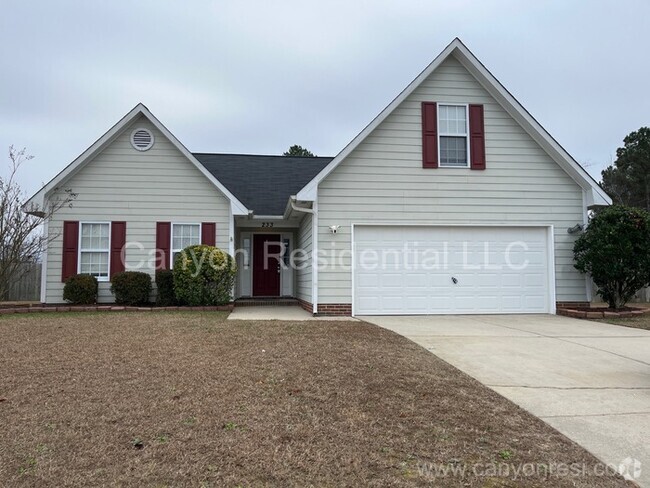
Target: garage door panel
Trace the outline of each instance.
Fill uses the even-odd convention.
[[[429,278],[427,274],[423,272],[417,272],[413,271],[415,272],[410,273],[407,280],[405,285],[407,289],[421,289],[419,288],[427,289],[430,283]]]
[[[524,306],[523,300],[521,295],[501,295],[501,307],[504,311],[509,312],[517,312],[523,309],[523,304]]]
[[[536,296],[525,296],[525,307],[527,308],[536,309],[544,307],[546,302],[546,297],[543,295]]]
[[[499,288],[501,282],[501,278],[499,274],[492,272],[488,272],[475,275],[473,282],[476,286],[481,287],[488,289],[491,287],[494,288]]]
[[[360,310],[374,310],[381,311],[380,303],[380,299],[376,296],[375,298],[366,296],[362,296],[357,298],[357,308]]]
[[[509,312],[516,313],[546,313],[550,311],[547,238],[547,228],[470,227],[382,226],[355,226],[355,314],[382,314],[491,313]]]
[[[545,289],[547,285],[546,280],[546,276],[542,273],[536,273],[532,274],[528,274],[523,277],[524,283],[524,287],[529,288],[538,288]]]

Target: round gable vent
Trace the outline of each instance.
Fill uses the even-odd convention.
[[[132,132],[131,137],[131,143],[134,148],[139,151],[145,151],[149,149],[153,146],[154,142],[154,138],[152,133],[148,129],[142,128],[137,128]]]

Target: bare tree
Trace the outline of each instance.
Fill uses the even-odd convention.
[[[10,145],[9,156],[8,173],[6,177],[0,176],[0,245],[0,300],[5,298],[11,283],[21,278],[25,268],[24,264],[37,262],[42,252],[49,242],[58,236],[55,232],[47,235],[43,232],[43,224],[51,219],[55,212],[65,206],[71,206],[76,196],[70,189],[52,193],[60,195],[50,200],[46,207],[42,209],[27,209],[23,208],[26,196],[17,179],[18,173],[22,165],[34,157],[26,153],[26,149],[18,150]]]

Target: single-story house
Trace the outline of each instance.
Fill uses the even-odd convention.
[[[611,204],[611,200],[587,172],[539,124],[458,38],[454,40],[334,158],[192,153],[143,105],[139,104],[27,202],[26,211],[41,212],[67,188],[78,194],[72,206],[59,209],[45,229],[54,237],[43,259],[42,302],[61,303],[64,280],[74,273],[91,273],[99,279],[99,302],[111,302],[110,276],[124,269],[156,270],[173,267],[173,255],[189,244],[213,244],[237,256],[239,267],[234,297],[294,297],[313,314],[389,314],[555,313],[557,303],[584,302],[591,300],[590,281],[573,268],[572,246],[592,207]],[[295,250],[297,266],[289,262]]]

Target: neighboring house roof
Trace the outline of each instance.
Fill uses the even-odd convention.
[[[391,113],[423,82],[438,68],[445,59],[452,55],[464,66],[491,95],[549,155],[585,192],[587,197],[586,206],[612,204],[611,199],[589,174],[538,122],[487,69],[459,39],[455,38],[379,115],[374,119],[321,171],[297,193],[297,200],[315,201],[318,184],[324,179]]]
[[[45,197],[53,190],[59,187],[74,174],[82,168],[116,138],[129,123],[142,114],[207,178],[212,182],[215,187],[231,201],[233,215],[248,215],[248,208],[237,198],[184,147],[180,141],[149,111],[147,107],[141,103],[136,106],[99,139],[28,200],[23,206],[26,212],[37,214],[44,211]]]
[[[283,215],[289,198],[297,193],[300,189],[317,175],[334,158],[328,157],[303,157],[231,154],[193,153],[194,157],[235,196],[257,215],[270,215],[276,216]]]

